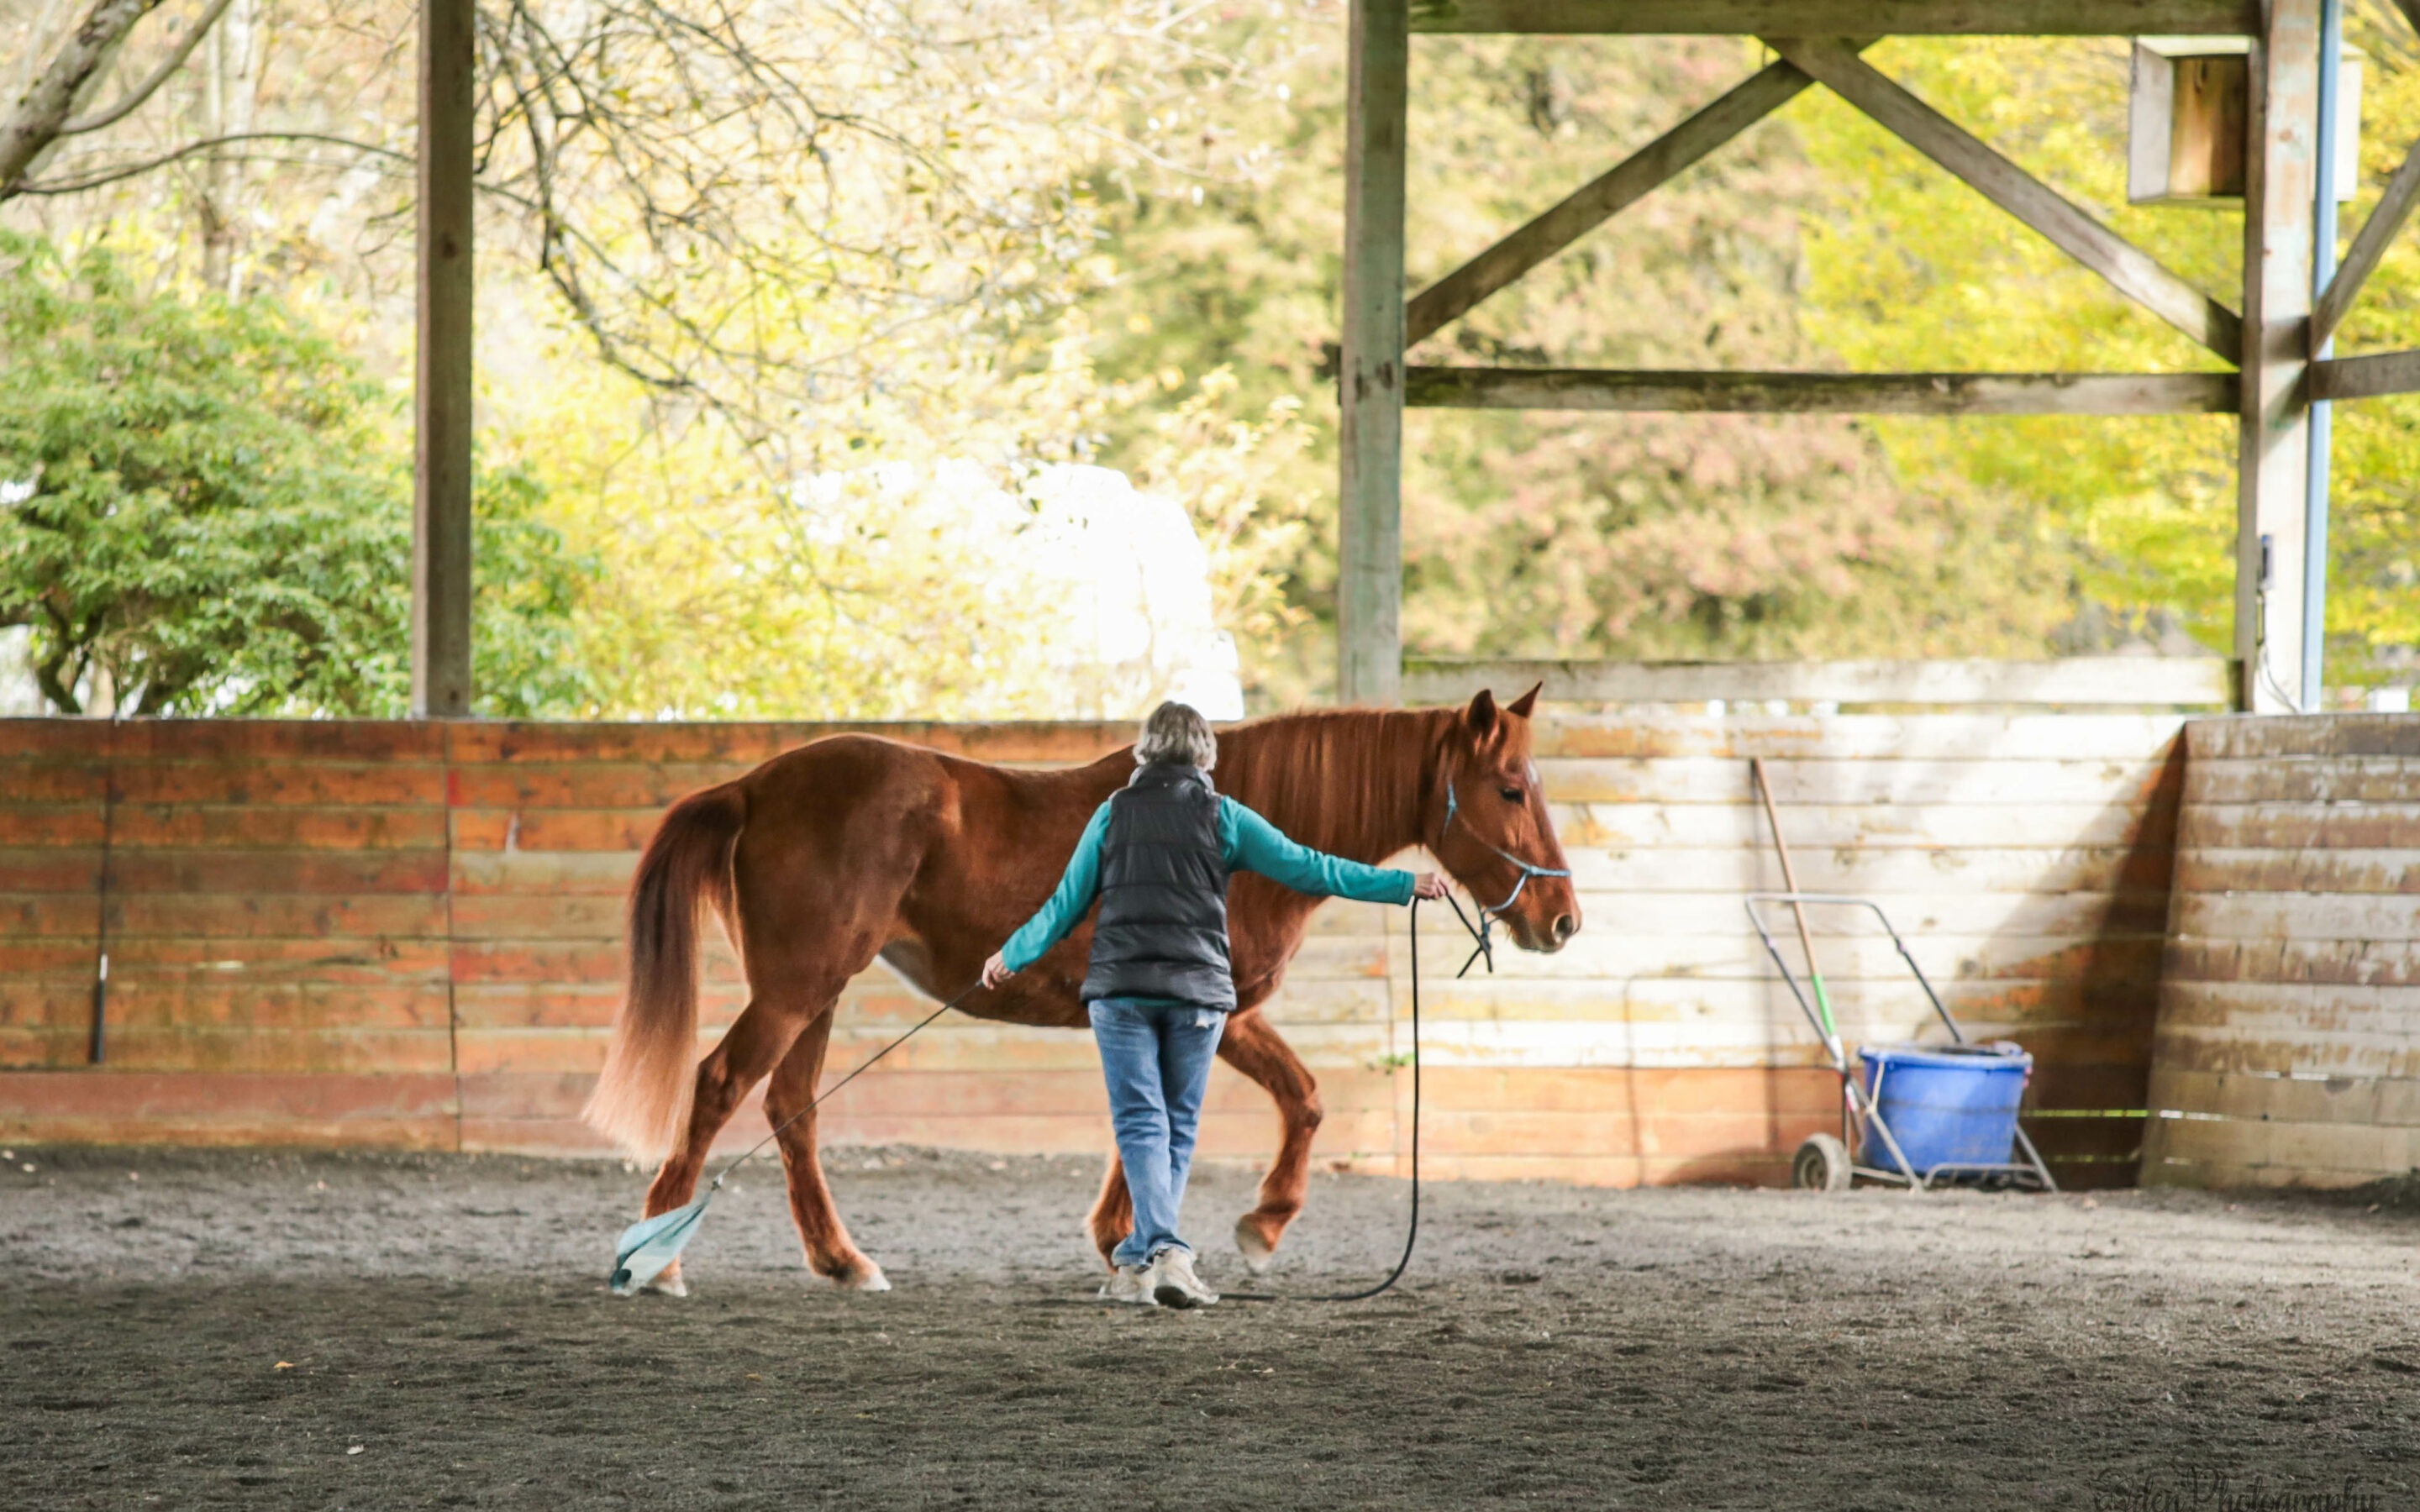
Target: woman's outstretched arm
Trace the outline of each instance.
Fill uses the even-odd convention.
[[[1034,916],[1019,928],[985,964],[983,981],[991,986],[1031,964],[1073,930],[1090,909],[1097,892],[1101,849],[1109,818],[1109,806],[1105,801],[1095,811],[1082,834],[1051,897]]]
[[[1221,797],[1221,840],[1230,869],[1253,871],[1295,890],[1313,896],[1344,896],[1357,901],[1406,904],[1416,896],[1443,897],[1445,884],[1432,872],[1416,875],[1408,871],[1370,866],[1303,846],[1289,838],[1252,810],[1231,797]]]

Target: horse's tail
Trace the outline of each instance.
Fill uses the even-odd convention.
[[[629,970],[628,993],[613,1027],[603,1071],[582,1115],[589,1124],[641,1158],[658,1159],[673,1148],[689,1118],[695,1079],[697,1005],[697,932],[701,906],[712,905],[737,938],[733,851],[746,818],[746,800],[738,783],[727,783],[681,799],[667,812],[643,856],[629,897]]]

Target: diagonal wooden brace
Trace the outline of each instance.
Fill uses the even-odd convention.
[[[2314,355],[2321,351],[2345,316],[2357,295],[2420,200],[2420,144],[2415,144],[2389,182],[2380,201],[2355,237],[2344,259],[2315,307],[2311,319],[2310,350]]]
[[[1616,214],[1713,152],[1812,85],[1813,79],[1785,60],[1771,64],[1636,153],[1501,239],[1415,297],[1406,309],[1406,347],[1416,345],[1563,250]],[[1862,41],[1847,44],[1854,49],[1872,44]]]
[[[1767,46],[2079,261],[2125,295],[2231,363],[2242,360],[2242,323],[2241,317],[1867,63],[1845,42],[1826,39],[1765,39]]]

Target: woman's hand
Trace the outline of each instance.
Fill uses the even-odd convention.
[[[1449,884],[1438,872],[1427,872],[1417,874],[1415,881],[1415,897],[1434,901],[1445,899],[1448,895]]]
[[[984,964],[981,980],[985,988],[997,989],[1014,974],[1006,964],[1003,952],[995,952]]]

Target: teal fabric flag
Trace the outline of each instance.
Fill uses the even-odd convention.
[[[620,1235],[612,1286],[616,1296],[633,1296],[672,1264],[694,1234],[716,1188],[710,1186],[706,1195],[684,1206],[631,1225]]]

